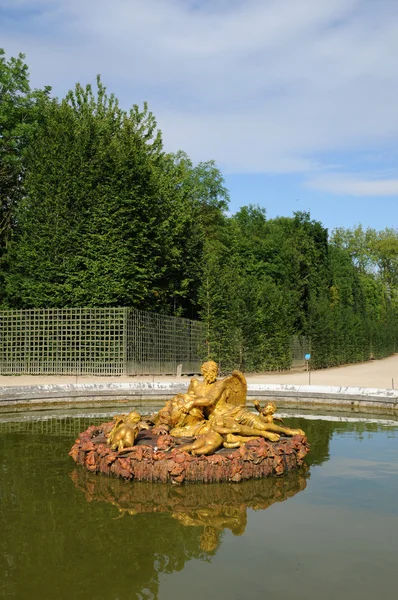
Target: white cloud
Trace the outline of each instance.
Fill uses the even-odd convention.
[[[171,149],[183,148],[196,160],[215,159],[225,170],[237,172],[317,172],[322,169],[321,156],[328,152],[373,150],[395,141],[398,136],[396,101],[398,94],[398,13],[395,0],[229,0],[195,1],[171,0],[0,0],[0,8],[38,8],[38,14],[29,13],[22,25],[6,19],[0,27],[1,43],[10,54],[25,51],[35,85],[52,84],[57,93],[62,94],[77,81],[92,81],[98,71],[125,106],[147,99],[164,132],[166,145]]]
[[[363,178],[359,176],[355,177],[351,176],[334,174],[333,176],[329,177],[322,176],[308,180],[305,184],[307,188],[339,195],[366,196],[372,196],[376,197],[383,196],[398,196],[398,179],[374,179],[374,180]]]

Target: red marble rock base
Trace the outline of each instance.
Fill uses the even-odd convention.
[[[178,440],[167,435],[157,435],[149,431],[140,432],[135,446],[118,452],[112,451],[106,442],[106,436],[114,422],[110,422],[97,426],[91,426],[78,437],[69,454],[75,462],[83,466],[90,472],[98,472],[131,480],[158,482],[169,482],[180,484],[185,481],[206,483],[227,481],[238,482],[245,480],[283,474],[301,466],[309,448],[306,437],[298,435],[288,438],[282,438],[276,443],[269,442],[262,438],[248,442],[243,446],[234,450],[222,449],[210,456],[192,456],[188,453],[179,451],[178,444],[186,443],[188,440]]]

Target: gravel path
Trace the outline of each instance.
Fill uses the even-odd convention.
[[[364,363],[320,370],[311,372],[311,385],[382,388],[387,389],[393,387],[394,379],[394,387],[398,390],[398,354],[382,360],[371,361]],[[81,376],[37,376],[26,375],[22,376],[0,376],[0,386],[41,385],[69,383],[95,383],[148,381],[152,382],[171,381],[180,381],[187,377],[179,378],[168,376],[107,377]],[[270,383],[306,385],[309,383],[309,374],[305,372],[281,373],[246,374],[249,383]]]

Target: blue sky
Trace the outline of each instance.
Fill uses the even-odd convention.
[[[83,84],[94,81],[97,72],[124,107],[147,100],[163,132],[166,149],[173,151],[182,148],[196,161],[214,159],[222,171],[231,194],[231,212],[246,204],[255,202],[266,208],[268,216],[291,215],[294,210],[308,210],[328,227],[362,225],[378,228],[398,227],[398,60],[398,0],[204,0],[0,0],[0,44],[10,56],[24,51],[34,86],[52,85],[54,93],[61,96],[78,81]]]

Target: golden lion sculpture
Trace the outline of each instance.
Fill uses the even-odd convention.
[[[149,429],[149,425],[141,420],[141,415],[136,412],[132,412],[127,415],[117,415],[114,419],[115,423],[107,437],[107,443],[111,446],[112,450],[122,450],[125,448],[134,446],[135,441],[138,434],[141,429]]]

